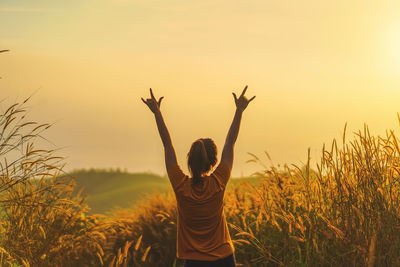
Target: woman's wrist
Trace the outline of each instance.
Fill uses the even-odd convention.
[[[237,114],[238,113],[243,113],[244,109],[242,109],[238,107],[236,109]]]

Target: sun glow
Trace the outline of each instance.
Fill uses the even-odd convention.
[[[389,67],[395,71],[398,75],[398,70],[400,67],[400,20],[394,22],[392,21],[388,27],[385,33],[385,38],[383,38],[383,42],[384,42],[383,46],[384,48],[385,60],[387,60]]]

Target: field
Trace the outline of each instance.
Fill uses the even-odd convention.
[[[286,165],[280,167],[264,164],[269,161],[267,153],[265,159],[253,155],[252,161],[261,165],[256,178],[231,179],[226,192],[224,209],[231,237],[235,246],[235,256],[239,266],[400,266],[400,140],[391,129],[383,136],[372,136],[366,126],[347,140],[345,130],[339,141],[335,140],[328,146],[323,145],[320,160],[314,167],[310,165],[310,156],[304,166]],[[48,125],[39,125],[12,118],[21,118],[25,112],[22,104],[10,106],[0,118],[0,155],[5,158],[1,165],[0,204],[0,266],[182,266],[182,261],[176,258],[176,204],[167,179],[153,174],[133,174],[116,171],[93,170],[77,171],[67,176],[61,176],[63,166],[53,150],[35,149],[34,141]],[[81,188],[85,188],[88,198],[82,195]]]

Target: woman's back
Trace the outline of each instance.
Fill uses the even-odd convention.
[[[174,189],[177,201],[178,215],[178,226],[177,230],[178,234],[177,243],[177,257],[180,258],[198,260],[216,260],[228,256],[234,252],[234,248],[229,233],[223,209],[223,200],[226,184],[229,179],[231,170],[226,164],[221,163],[211,175],[203,178],[203,182],[199,184],[193,185],[191,179],[183,173],[178,165],[172,167],[167,170],[170,178],[176,182]]]

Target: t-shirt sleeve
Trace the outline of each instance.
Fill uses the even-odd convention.
[[[220,162],[218,166],[215,170],[212,175],[214,175],[222,186],[225,188],[226,185],[230,177],[231,173],[231,169],[229,166],[229,165],[224,162]]]
[[[186,176],[178,164],[174,164],[167,167],[167,173],[172,186],[175,191],[179,186],[184,181]]]

